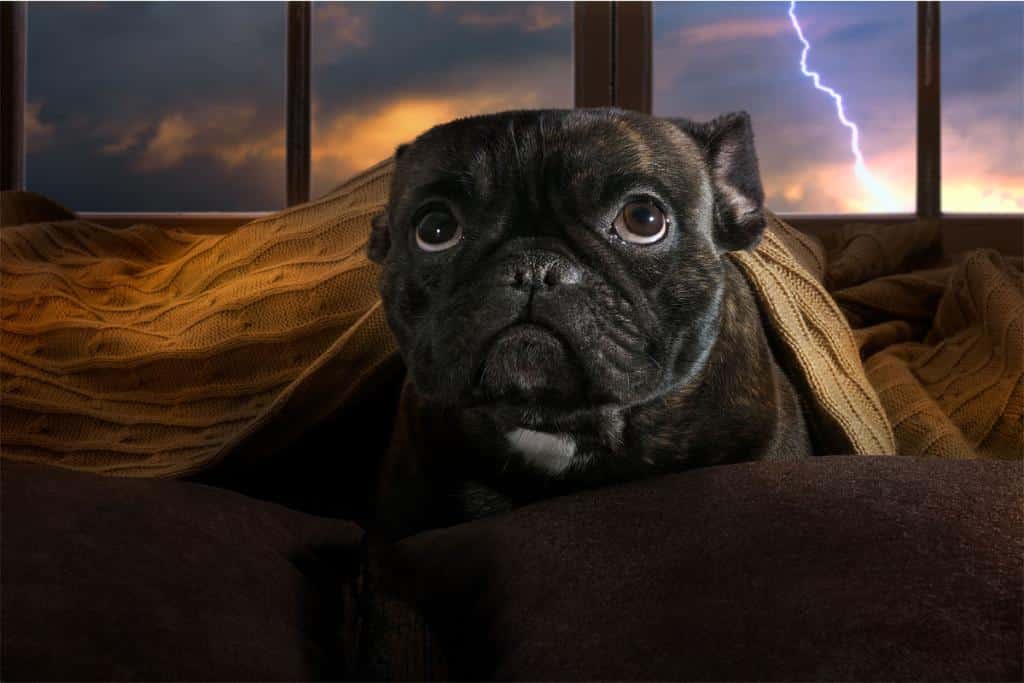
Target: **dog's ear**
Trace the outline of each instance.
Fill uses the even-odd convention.
[[[753,249],[760,242],[766,223],[764,212],[764,194],[760,176],[752,128],[749,115],[742,111],[726,114],[706,123],[697,123],[683,119],[672,119],[673,123],[696,139],[702,149],[711,175],[715,204],[715,240],[721,250],[728,251]]]

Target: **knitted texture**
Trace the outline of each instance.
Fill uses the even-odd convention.
[[[381,308],[376,283],[379,270],[364,254],[371,219],[386,203],[393,165],[385,161],[321,199],[265,217],[224,235],[197,235],[145,225],[116,231],[79,220],[56,219],[2,230],[2,334],[0,354],[3,412],[0,430],[3,457],[123,476],[183,476],[225,461],[270,458],[319,421],[355,402],[396,350]],[[831,281],[834,251],[771,217],[768,234],[754,253],[734,255],[760,299],[767,326],[788,372],[803,390],[821,452],[924,453],[937,434],[925,418],[908,419],[901,412],[920,398],[898,388],[967,393],[962,387],[981,377],[990,388],[978,395],[990,417],[959,426],[965,403],[930,400],[923,414],[952,423],[965,441],[949,452],[959,457],[1007,452],[992,444],[1020,443],[1020,363],[1009,362],[1014,333],[1020,349],[1019,280],[1005,282],[998,295],[965,310],[945,307],[936,333],[972,339],[1002,331],[1004,365],[993,362],[982,375],[970,364],[928,364],[916,347],[888,355],[900,362],[910,352],[915,360],[894,374],[881,359],[865,375],[858,352],[867,338],[884,347],[928,326],[932,314],[923,309],[913,321],[878,313],[889,301],[855,301],[856,287],[885,279],[887,272],[871,272],[868,283],[844,281],[848,316],[860,309],[864,326],[889,325],[889,332],[855,333],[821,283]],[[947,366],[961,371],[959,383],[935,379]],[[933,276],[921,300],[938,305]],[[992,257],[975,262],[975,270],[999,266]],[[918,377],[919,366],[930,368],[927,382]],[[17,205],[17,193],[11,193],[2,206]],[[897,424],[895,445],[886,412]],[[914,343],[942,344],[938,336]],[[908,428],[922,423],[921,434]]]
[[[761,244],[752,252],[735,252],[730,255],[740,265],[757,296],[770,335],[776,339],[782,362],[789,374],[802,389],[813,418],[812,430],[817,450],[826,453],[885,454],[895,452],[894,437],[879,399],[863,371],[855,338],[835,303],[815,276],[824,263],[821,252],[808,246],[814,242],[769,213],[769,225]],[[801,255],[809,267],[800,266],[795,255]]]
[[[992,250],[975,250],[963,255],[952,265],[943,265],[935,247],[938,232],[919,225],[898,228],[864,226],[847,230],[846,239],[831,244],[828,280],[840,286],[832,293],[857,332],[866,371],[892,421],[899,455],[938,457],[1024,459],[1024,276],[1021,259],[1005,257]],[[911,263],[925,267],[907,273]],[[862,260],[874,265],[851,267]],[[870,254],[883,253],[884,257],[872,258]]]
[[[3,229],[2,340],[0,359],[3,417],[0,429],[4,457],[123,476],[178,476],[195,472],[245,448],[246,457],[268,455],[349,399],[395,351],[376,292],[378,268],[366,259],[364,248],[370,218],[381,210],[389,188],[390,165],[372,168],[322,199],[263,218],[224,235],[197,235],[143,225],[116,231],[78,220],[58,220]]]

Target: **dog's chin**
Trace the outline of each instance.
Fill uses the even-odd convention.
[[[596,420],[646,399],[661,383],[660,374],[640,371],[617,372],[606,358],[615,351],[597,340],[582,348],[583,356],[577,355],[576,348],[557,328],[531,323],[515,323],[484,336],[470,362],[465,354],[458,358],[430,357],[433,362],[417,363],[407,361],[418,392],[424,399],[507,428],[527,427],[543,431],[565,431],[592,424]]]
[[[557,410],[579,403],[583,395],[583,375],[567,344],[551,329],[532,324],[516,324],[502,331],[489,343],[480,372],[480,398],[489,403],[535,410],[547,408]]]

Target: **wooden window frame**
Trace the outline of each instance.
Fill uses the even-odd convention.
[[[25,150],[24,119],[26,95],[26,24],[27,16],[25,3],[0,2],[0,190],[24,189],[25,179]]]
[[[916,212],[903,214],[781,214],[784,219],[808,233],[821,234],[852,224],[902,224],[931,220],[941,228],[947,251],[954,253],[973,247],[992,247],[1011,254],[1024,253],[1024,214],[943,214],[941,207],[941,95],[940,8],[936,0],[917,1],[917,129]],[[653,2],[629,2],[617,1],[579,1],[574,3],[574,98],[576,107],[616,106],[651,113],[652,107],[653,60],[652,55]],[[288,207],[308,200],[310,196],[311,4],[294,0],[286,3],[286,194]],[[24,115],[26,100],[26,3],[5,1],[0,4],[0,90],[3,94],[0,106],[0,189],[25,189]],[[202,232],[222,232],[271,212],[178,212],[174,213],[82,212],[81,217],[115,227],[144,222]]]

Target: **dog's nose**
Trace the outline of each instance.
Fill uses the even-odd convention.
[[[533,289],[548,288],[563,285],[579,284],[581,278],[581,273],[578,267],[558,255],[549,253],[537,254],[525,254],[511,265],[508,275],[508,285],[518,289]]]

